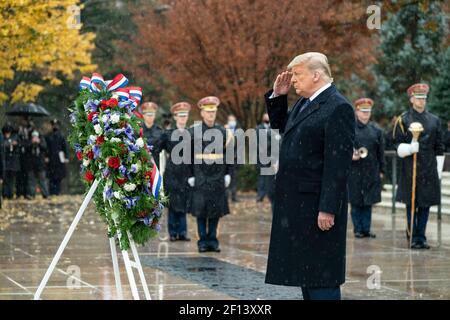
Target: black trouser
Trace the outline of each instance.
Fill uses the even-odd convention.
[[[267,195],[270,201],[272,201],[273,195],[274,185],[275,179],[274,175],[260,175],[258,176],[257,195],[257,199],[259,200],[263,200],[266,195]]]
[[[187,237],[187,225],[186,212],[182,212],[173,210],[174,209],[169,208],[168,217],[168,231],[170,236],[173,237]]]
[[[5,173],[3,185],[3,196],[6,198],[12,199],[14,194],[14,187],[16,184],[16,178],[17,172],[15,171],[6,170]]]
[[[27,194],[34,197],[36,192],[36,184],[38,184],[40,188],[41,192],[44,197],[48,197],[49,193],[47,185],[45,170],[30,170],[32,171],[28,171],[28,175]]]
[[[199,236],[198,247],[204,247],[211,248],[215,249],[219,247],[219,242],[217,238],[217,229],[219,221],[219,218],[197,218],[198,236]]]
[[[16,196],[18,197],[22,196],[26,196],[28,194],[27,192],[28,176],[26,171],[24,170],[22,170],[16,173]]]
[[[61,184],[62,180],[61,178],[55,179],[50,178],[49,181],[49,191],[50,195],[59,195],[61,192]]]

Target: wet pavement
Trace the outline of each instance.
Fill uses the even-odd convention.
[[[138,249],[152,299],[301,299],[300,288],[283,287],[264,284],[271,222],[271,214],[269,202],[255,203],[255,194],[241,194],[241,203],[231,203],[232,213],[221,220],[220,229],[221,253],[198,253],[196,245],[196,225],[191,216],[188,221],[192,242],[169,242],[165,228],[159,239],[155,239],[147,246]],[[348,230],[347,255],[347,282],[342,288],[343,299],[450,299],[450,218],[444,215],[442,223],[437,223],[436,214],[431,214],[427,232],[431,250],[409,251],[405,237],[405,217],[402,209],[398,209],[396,216],[381,208],[374,209],[372,231],[377,234],[377,239],[353,239],[351,221]],[[0,214],[0,299],[31,299],[48,266],[82,201],[82,196],[63,196],[49,200],[17,201],[5,201]],[[90,205],[63,254],[42,295],[42,299],[117,299],[109,245],[105,226]],[[125,299],[131,299],[130,287],[125,285],[126,275],[121,257],[119,257]],[[138,287],[142,295],[142,287]]]

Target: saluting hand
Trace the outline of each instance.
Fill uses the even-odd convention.
[[[323,212],[319,212],[318,219],[318,227],[323,231],[327,231],[331,229],[334,225],[334,214],[327,213]]]
[[[293,76],[292,72],[288,71],[285,71],[278,75],[274,83],[273,88],[274,94],[277,96],[282,95],[286,95],[290,89],[292,76]]]

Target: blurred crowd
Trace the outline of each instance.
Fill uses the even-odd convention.
[[[68,161],[68,148],[66,140],[60,130],[60,124],[58,120],[54,119],[44,124],[41,128],[37,128],[33,121],[26,119],[17,123],[8,122],[3,126],[0,136],[0,178],[3,198],[11,199],[24,197],[26,199],[34,199],[38,190],[42,194],[43,198],[47,198],[52,195],[59,195],[61,192],[61,183],[66,175],[66,164]]]

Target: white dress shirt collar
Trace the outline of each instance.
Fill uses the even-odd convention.
[[[320,94],[324,91],[331,86],[332,83],[327,83],[327,84],[318,89],[309,99],[311,101],[312,101]]]

